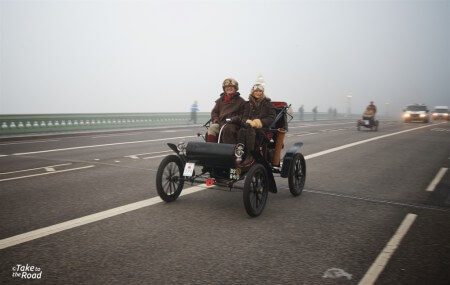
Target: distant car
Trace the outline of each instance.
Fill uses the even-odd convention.
[[[432,119],[435,120],[445,120],[450,121],[449,109],[448,106],[435,106],[435,107],[432,113]]]
[[[428,123],[430,120],[429,111],[426,105],[422,104],[415,104],[407,106],[402,110],[404,111],[403,115],[403,119],[405,123],[414,122],[419,122]]]

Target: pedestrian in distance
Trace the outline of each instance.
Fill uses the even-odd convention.
[[[316,121],[317,120],[317,116],[318,110],[316,105],[312,110],[313,114],[313,121]]]
[[[191,105],[191,111],[190,115],[191,113],[190,122],[191,122],[195,124],[197,124],[197,113],[199,110],[197,101],[193,101],[195,102]]]
[[[304,115],[304,107],[305,106],[301,105],[298,110],[299,114],[299,120],[302,121],[303,121]]]

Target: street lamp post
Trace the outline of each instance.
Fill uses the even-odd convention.
[[[351,101],[352,95],[348,95],[346,96],[347,100],[347,117],[350,117],[351,115]]]

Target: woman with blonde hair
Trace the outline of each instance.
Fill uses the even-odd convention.
[[[249,101],[245,103],[244,113],[241,122],[245,126],[238,131],[238,143],[242,143],[245,147],[246,159],[240,164],[243,166],[247,166],[252,164],[254,160],[252,154],[255,149],[256,139],[258,130],[269,127],[275,119],[276,115],[275,109],[272,105],[270,98],[266,97],[264,91],[264,86],[261,84],[255,84],[252,88],[249,97]]]

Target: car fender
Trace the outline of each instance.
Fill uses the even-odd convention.
[[[291,167],[292,161],[295,155],[295,154],[299,153],[300,149],[303,145],[303,143],[301,142],[297,142],[288,149],[284,157],[283,158],[283,162],[282,166],[281,173],[280,172],[281,177],[286,178],[289,176],[289,172]]]

